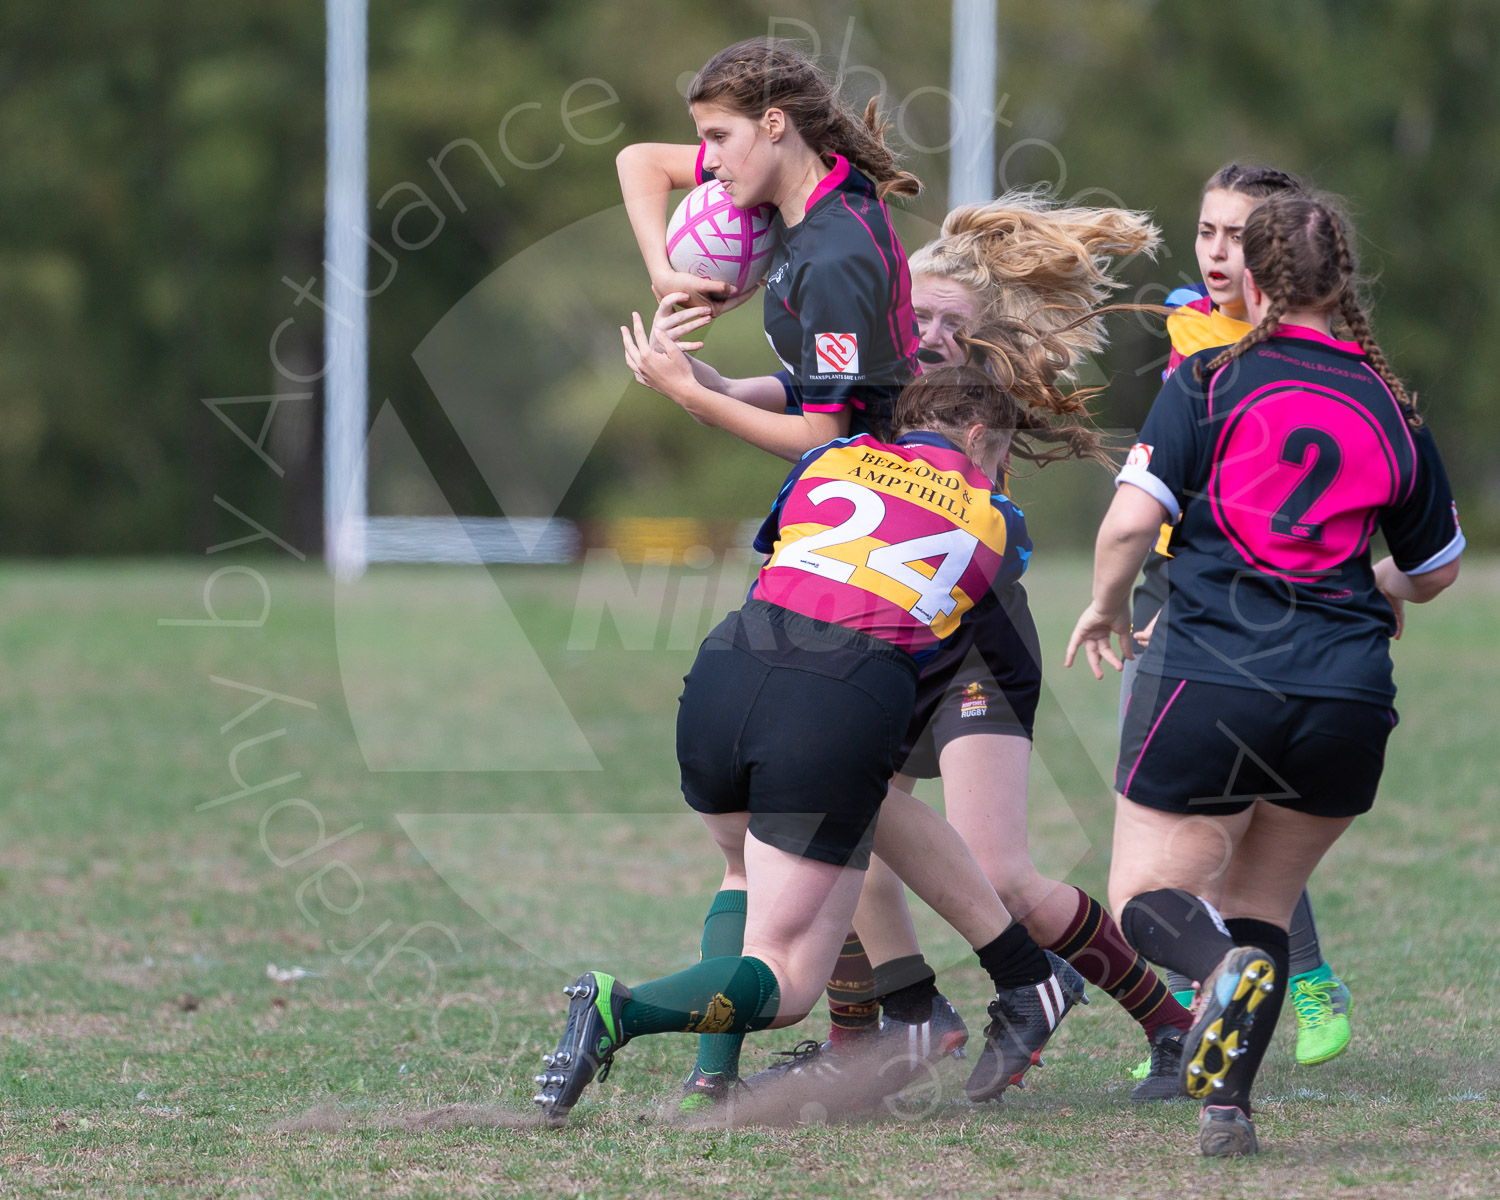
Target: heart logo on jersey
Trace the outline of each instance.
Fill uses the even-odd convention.
[[[859,356],[857,335],[850,333],[823,333],[815,336],[816,372],[821,373],[833,372],[857,374],[859,370]]]

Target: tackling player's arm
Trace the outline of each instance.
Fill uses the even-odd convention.
[[[639,313],[632,313],[632,329],[622,328],[627,357],[638,380],[671,399],[701,423],[726,430],[750,444],[789,461],[797,461],[806,451],[848,434],[850,419],[847,407],[834,412],[783,412],[779,403],[773,411],[711,389],[698,379],[694,362],[672,336],[653,340],[647,333]],[[785,401],[780,381],[767,376],[775,384],[778,400]],[[670,293],[661,303],[667,309],[677,297]]]
[[[787,408],[787,390],[781,378],[775,375],[734,378],[726,377],[708,364],[692,357],[695,378],[706,387],[740,402],[768,412],[785,413]]]
[[[789,408],[790,388],[781,375],[772,375],[737,378],[725,377],[708,363],[692,357],[691,353],[703,348],[703,342],[686,340],[686,336],[707,324],[711,318],[708,306],[673,310],[675,304],[686,302],[686,293],[667,293],[655,312],[648,340],[652,345],[672,341],[688,354],[695,380],[706,388],[768,412],[783,413]],[[623,328],[626,361],[638,381],[652,386],[642,367],[642,357],[628,333]]]

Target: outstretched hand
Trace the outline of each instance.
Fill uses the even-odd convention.
[[[632,328],[621,327],[626,361],[637,381],[675,400],[681,389],[695,381],[692,364],[685,355],[687,351],[701,349],[702,342],[682,341],[683,337],[709,323],[713,316],[706,306],[698,306],[676,311],[676,304],[687,302],[688,296],[681,292],[671,292],[664,296],[656,309],[649,335],[645,330],[640,313],[632,312]]]
[[[1079,646],[1083,648],[1089,665],[1096,679],[1103,679],[1101,660],[1108,663],[1117,671],[1123,671],[1123,660],[1134,657],[1131,633],[1131,625],[1128,611],[1111,614],[1102,613],[1092,603],[1080,616],[1068,643],[1064,666],[1072,667]],[[1121,655],[1116,655],[1111,643],[1111,634],[1118,635]]]

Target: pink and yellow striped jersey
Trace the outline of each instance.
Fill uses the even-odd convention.
[[[938,433],[914,431],[889,444],[867,434],[837,440],[807,453],[791,472],[754,545],[768,556],[750,596],[812,617],[877,636],[922,657],[953,631],[989,588],[1011,584],[1023,574],[1032,548],[1023,514],[964,454]]]

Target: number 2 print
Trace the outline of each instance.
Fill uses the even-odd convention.
[[[1335,483],[1342,463],[1342,453],[1335,437],[1321,429],[1302,426],[1291,431],[1282,446],[1280,457],[1282,463],[1304,468],[1305,472],[1281,506],[1272,516],[1270,526],[1273,535],[1322,543],[1324,522],[1310,519],[1309,515]]]
[[[1365,549],[1380,508],[1394,501],[1401,481],[1391,441],[1372,413],[1343,393],[1316,385],[1283,383],[1262,389],[1243,400],[1228,417],[1220,433],[1208,489],[1216,522],[1241,555],[1253,566],[1294,581],[1310,581],[1335,570]],[[1344,470],[1346,463],[1360,463],[1361,470]]]

